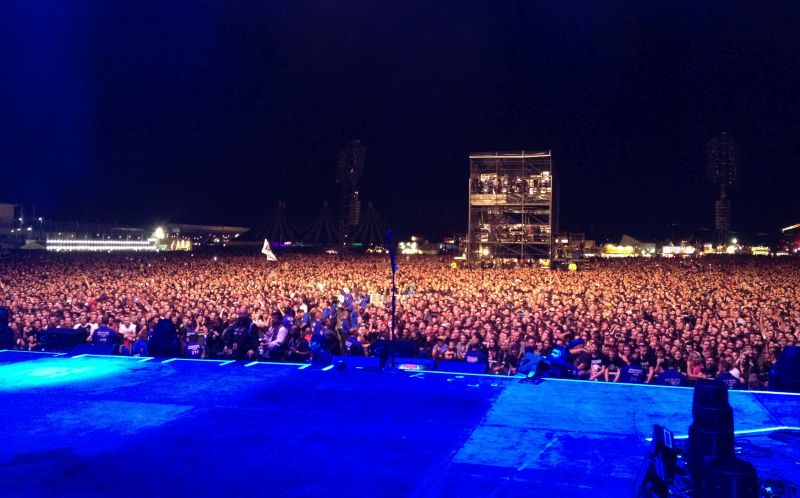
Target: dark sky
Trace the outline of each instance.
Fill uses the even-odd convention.
[[[681,233],[713,225],[713,191],[705,176],[705,144],[716,132],[727,131],[737,139],[745,166],[735,198],[735,227],[744,233],[770,231],[800,221],[800,28],[800,2],[704,2],[364,1],[112,1],[7,1],[0,5],[0,200],[35,205],[44,216],[142,223],[164,220],[205,223],[258,224],[282,198],[299,223],[313,217],[324,199],[336,200],[335,167],[338,152],[351,138],[360,137],[367,147],[367,165],[361,191],[397,229],[434,236],[466,228],[467,154],[473,150],[551,149],[561,190],[561,227],[601,238],[627,233],[642,236],[668,235],[670,223],[679,223]]]

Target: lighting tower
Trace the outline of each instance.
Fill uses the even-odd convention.
[[[725,131],[708,141],[707,148],[707,171],[709,179],[719,192],[715,205],[715,229],[718,244],[727,244],[731,223],[731,203],[729,196],[736,185],[739,174],[739,165],[737,147],[735,142]]]
[[[357,189],[358,182],[362,178],[365,166],[365,149],[360,140],[356,139],[351,141],[347,147],[340,151],[338,160],[337,181],[340,187],[342,198],[340,221],[340,244],[346,246],[350,241],[353,230],[359,225],[361,216],[361,206]]]

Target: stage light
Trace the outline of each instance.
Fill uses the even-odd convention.
[[[153,237],[154,238],[158,240],[161,240],[165,238],[165,232],[163,228],[161,227],[157,227],[154,232]]]

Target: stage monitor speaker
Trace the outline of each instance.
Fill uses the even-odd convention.
[[[68,350],[80,345],[85,344],[86,340],[86,333],[82,330],[63,328],[49,328],[39,334],[38,339],[41,346],[44,351],[53,351]]]
[[[383,359],[389,358],[390,350],[395,358],[400,357],[415,357],[419,355],[419,351],[418,342],[413,340],[395,340],[391,342],[387,340],[380,339],[374,342],[371,347],[371,353]]]
[[[418,358],[398,356],[399,357],[395,357],[395,367],[398,369],[408,371],[427,371],[434,370],[434,360],[427,358]]]
[[[334,365],[343,364],[348,368],[365,369],[377,369],[379,366],[380,358],[376,357],[362,356],[341,356],[335,355],[332,362]]]
[[[401,357],[415,357],[419,355],[419,346],[417,341],[411,340],[395,340],[393,347],[394,355],[396,358]]]
[[[768,388],[774,390],[788,392],[800,392],[800,346],[785,346],[778,358],[770,373]]]
[[[473,374],[481,374],[485,373],[487,367],[487,363],[471,363],[463,361],[445,361],[443,360],[438,363],[436,370],[442,372]]]

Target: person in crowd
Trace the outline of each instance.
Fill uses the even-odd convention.
[[[607,382],[619,382],[622,370],[626,365],[626,364],[619,356],[615,347],[609,347],[608,352],[608,356],[606,368],[604,374],[604,380]]]
[[[91,326],[88,322],[88,316],[84,313],[80,318],[78,323],[74,324],[73,327],[74,330],[79,330],[81,334],[81,339],[88,342],[90,341],[91,333]]]
[[[657,366],[657,360],[656,356],[648,345],[644,343],[640,343],[637,347],[637,352],[639,356],[641,366],[645,369],[646,374],[646,378],[644,383],[649,384],[654,379],[656,366]]]
[[[365,352],[364,348],[359,339],[358,329],[354,328],[350,328],[348,335],[344,342],[345,348],[345,353],[349,356],[364,356]]]
[[[559,338],[556,346],[552,347],[549,354],[545,358],[547,369],[544,375],[555,378],[575,378],[577,374],[577,370],[574,364],[570,360],[571,355],[575,352],[582,352],[579,348],[585,341],[581,338],[576,339],[565,344],[563,339]],[[570,334],[561,334],[565,337]]]
[[[593,341],[587,342],[587,350],[589,354],[588,362],[589,364],[589,375],[588,380],[597,381],[605,378],[609,362],[608,357],[599,350],[598,351],[597,344]]]
[[[256,342],[258,335],[256,324],[251,320],[247,307],[241,307],[238,311],[235,321],[227,327],[222,336],[225,347],[225,352],[236,359],[253,359],[257,350]],[[277,316],[278,323],[280,323],[280,315]]]
[[[300,327],[296,325],[290,329],[287,344],[287,354],[286,361],[297,363],[304,363],[309,361],[310,357],[310,348],[309,343],[305,338]],[[305,325],[306,329],[311,327],[309,325]]]
[[[729,389],[740,389],[743,385],[739,377],[734,374],[739,372],[727,361],[720,362],[720,372],[716,379],[724,383]]]
[[[132,323],[131,316],[125,316],[119,326],[119,333],[123,336],[123,340],[132,343],[136,340],[137,334],[137,327],[135,323]]]
[[[520,359],[516,373],[523,376],[529,377],[534,375],[538,372],[540,361],[542,363],[543,357],[537,354],[534,346],[526,346],[525,348],[523,357]]]
[[[131,356],[148,356],[148,337],[147,332],[143,331],[139,333],[137,339],[133,343],[131,347]]]
[[[323,319],[323,325],[322,334],[326,342],[325,349],[333,355],[342,355],[342,350],[341,341],[339,332],[335,328],[331,319]]]
[[[309,345],[311,354],[311,364],[317,367],[324,367],[330,365],[333,360],[333,355],[327,348],[328,342],[323,334],[318,333],[313,335]]]
[[[280,312],[276,311],[272,313],[272,322],[266,333],[265,345],[267,358],[271,361],[279,361],[283,360],[286,352],[286,341],[288,333],[286,325]],[[294,323],[294,316],[289,323]]]
[[[628,364],[622,368],[621,375],[621,382],[636,384],[643,384],[647,378],[648,372],[642,365],[640,357],[638,352],[634,352],[630,356]]]
[[[14,332],[9,325],[10,315],[9,310],[4,307],[0,307],[0,350],[14,349],[15,341]]]
[[[482,350],[479,344],[471,344],[467,353],[464,360],[468,363],[487,363],[487,356]]]
[[[116,333],[109,325],[110,320],[108,316],[104,316],[101,321],[101,325],[95,329],[91,336],[92,345],[97,346],[113,346],[116,342]]]
[[[659,385],[663,385],[677,387],[682,387],[687,385],[687,378],[676,368],[677,366],[676,361],[672,359],[666,359],[663,364],[663,371],[658,375],[656,383]]]
[[[150,355],[156,357],[179,357],[181,352],[180,343],[175,325],[171,319],[162,316],[157,322],[148,338],[147,350]]]
[[[606,371],[595,379],[617,380],[636,352],[646,373],[643,382],[657,383],[670,359],[689,382],[728,374],[743,380],[742,387],[765,388],[770,370],[783,346],[797,345],[800,332],[800,306],[796,289],[800,288],[800,269],[792,259],[702,257],[694,260],[638,259],[598,262],[581,272],[553,272],[529,266],[490,269],[450,269],[450,259],[435,257],[408,258],[397,275],[399,289],[415,289],[398,297],[396,321],[398,337],[417,342],[417,354],[433,355],[433,346],[440,336],[456,362],[475,357],[473,342],[498,374],[515,374],[529,345],[541,356],[547,356],[573,338],[582,338],[608,358]],[[275,309],[309,327],[308,334],[321,334],[332,351],[344,352],[353,332],[368,354],[378,354],[377,342],[388,339],[391,326],[385,258],[374,256],[285,255],[281,267],[265,267],[256,256],[227,256],[216,261],[198,254],[137,255],[18,253],[0,259],[0,273],[4,280],[0,303],[11,311],[8,325],[15,333],[12,348],[27,349],[36,346],[38,333],[50,326],[84,328],[90,343],[101,317],[123,317],[119,332],[131,339],[153,328],[160,318],[168,319],[187,338],[192,327],[207,345],[207,357],[247,358],[257,356],[259,325],[240,327],[249,320],[241,311],[267,317]],[[569,348],[566,363],[591,378],[596,371],[580,348]],[[130,337],[129,322],[137,334]]]
[[[197,333],[193,331],[188,333],[185,340],[186,340],[184,348],[184,357],[190,359],[200,359],[204,356],[204,352]]]
[[[445,339],[442,337],[437,337],[432,348],[431,353],[431,357],[436,361],[442,359],[448,350],[448,346],[445,342]]]

